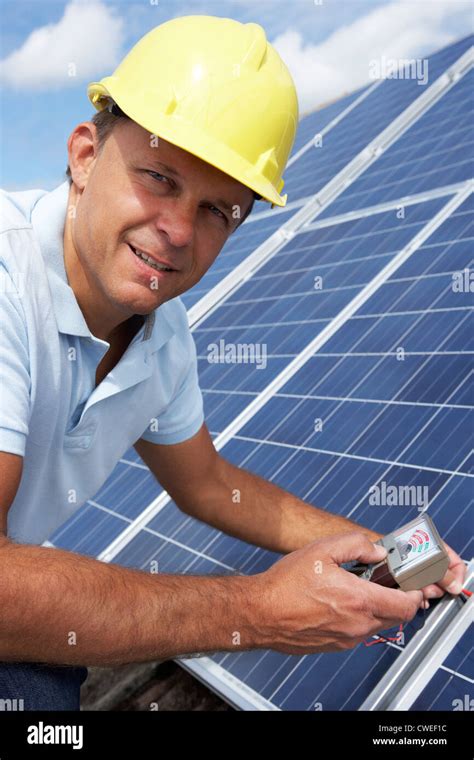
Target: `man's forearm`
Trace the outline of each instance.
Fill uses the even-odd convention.
[[[218,473],[212,487],[194,498],[191,506],[186,512],[230,535],[269,550],[285,554],[296,550],[316,539],[355,530],[360,530],[375,542],[381,534],[345,518],[308,504],[277,486],[220,458]]]
[[[0,661],[35,661],[63,664],[108,665],[164,659],[183,654],[223,650],[250,649],[259,645],[256,633],[258,614],[253,576],[233,576],[228,577],[167,575],[144,572],[107,564],[67,551],[17,544],[0,539]]]

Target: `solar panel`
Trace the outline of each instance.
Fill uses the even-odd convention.
[[[344,362],[359,361],[361,357],[344,347],[342,363],[338,343],[330,353],[328,343],[322,359],[326,361],[326,370],[319,370],[308,363],[242,430],[222,452],[235,463],[262,474],[310,502],[325,503],[331,511],[354,515],[354,505],[361,501],[355,517],[364,524],[363,514],[368,508],[361,500],[367,497],[367,484],[379,480],[382,472],[389,482],[397,482],[397,467],[388,457],[391,452],[351,451],[350,441],[345,439],[349,431],[367,447],[365,436],[376,418],[379,405],[394,409],[396,418],[400,420],[400,409],[410,416],[411,426],[418,401],[406,402],[403,396],[394,403],[393,398],[400,395],[391,384],[392,403],[376,405],[368,387],[365,393],[358,388],[368,384],[375,364],[395,361],[383,351],[381,356],[364,357],[372,362],[372,370],[344,366]],[[285,657],[276,653],[255,652],[238,655],[220,654],[215,657],[216,663],[280,709],[312,709],[322,701],[324,709],[353,709],[368,695],[380,676],[397,655],[398,650],[392,646],[389,652],[372,647],[361,653],[362,661],[355,659],[356,651],[337,655],[316,655],[309,658]],[[276,556],[225,536],[209,527],[183,515],[170,503],[113,559],[121,564],[146,569],[152,560],[158,561],[161,572],[191,572],[195,574],[214,572],[260,572],[276,560]],[[339,448],[346,452],[339,465],[337,451],[322,441],[316,449],[312,442],[293,438],[306,430],[302,420],[314,420],[315,413],[327,420],[338,405],[368,408],[365,418],[359,410],[340,409],[338,418],[348,422],[342,426],[336,416],[330,429],[342,438]],[[305,378],[324,378],[332,389],[338,386],[333,367],[328,371],[327,358],[339,365],[339,377],[354,378],[358,402],[332,398],[326,411],[303,408],[308,404],[328,402],[321,393],[313,394],[321,388],[304,388]],[[408,462],[406,468],[414,473],[408,483],[417,483],[415,476],[422,474],[424,484],[429,483],[432,499],[446,488],[446,483],[454,479],[454,471],[439,472],[428,462]],[[448,257],[452,246],[442,226],[427,243],[436,251],[435,263],[440,271],[446,271],[443,257]],[[130,503],[141,490],[126,482],[127,496],[124,500],[123,479],[116,483],[116,493],[109,493],[115,508],[121,514],[120,505]],[[395,514],[388,508],[380,508],[376,518],[364,521],[379,530],[387,532],[396,526]],[[413,283],[430,273],[434,255],[428,256],[424,247],[410,257],[419,256],[418,273],[412,275]],[[337,692],[332,696],[325,685],[332,682],[340,668],[344,668],[344,693],[351,697],[341,702]],[[447,400],[434,395],[422,410],[414,435],[433,413],[432,407]],[[456,532],[452,525],[444,526],[435,511],[435,519],[446,539],[457,548]],[[468,214],[465,205],[457,211],[458,237],[463,241],[462,230],[468,230]],[[395,311],[392,307],[384,318],[377,317],[382,335],[392,338],[390,330],[386,331],[382,321]],[[373,439],[379,445],[387,439],[374,428]],[[418,375],[421,366],[417,362],[405,379]],[[346,323],[350,340],[357,344],[360,340]],[[380,429],[393,429],[382,414]],[[455,325],[454,336],[463,328],[462,316]],[[465,263],[460,245],[457,254],[458,265]],[[283,420],[274,430],[267,430],[274,419]],[[72,548],[64,533],[60,545]],[[463,442],[466,438],[455,425],[458,440]],[[371,676],[364,679],[360,674],[368,666]],[[455,491],[458,505],[462,491],[458,486]],[[283,405],[283,411],[272,408],[273,403]],[[416,342],[417,331],[412,327],[410,334]],[[342,328],[336,335],[347,341]],[[412,514],[403,514],[403,521],[411,520]],[[381,370],[381,377],[390,377],[390,372]],[[431,335],[425,322],[420,329]],[[361,327],[362,336],[367,340],[366,327]],[[93,538],[97,552],[97,533],[95,529]],[[426,312],[427,319],[440,312]],[[334,482],[345,484],[335,491]],[[468,248],[464,245],[464,257],[469,256]],[[297,409],[291,411],[291,425],[289,402]],[[286,687],[287,679],[292,683],[291,690]],[[404,388],[403,378],[397,378],[400,385]],[[465,376],[459,373],[460,386]],[[274,672],[282,678],[275,682]],[[401,447],[405,440],[396,438]],[[367,319],[373,313],[367,308]],[[364,402],[367,393],[371,403]],[[103,522],[110,523],[111,514]],[[444,503],[442,498],[439,502],[440,510]],[[265,681],[265,689],[258,685]],[[462,472],[462,464],[456,470]]]
[[[352,318],[357,328],[347,322],[325,346],[326,372],[308,363],[247,423],[222,453],[234,463],[256,472],[262,469],[266,477],[311,503],[325,504],[330,511],[352,517],[385,533],[416,516],[416,509],[404,509],[402,516],[390,507],[369,507],[367,486],[383,479],[391,484],[424,484],[430,491],[430,512],[446,540],[459,551],[467,553],[465,522],[469,505],[468,488],[463,499],[462,479],[467,478],[469,419],[465,410],[452,400],[466,386],[470,367],[453,349],[458,371],[455,387],[444,388],[441,378],[453,376],[446,362],[453,361],[452,348],[467,335],[467,312],[461,309],[447,331],[438,332],[439,312],[432,310],[434,304],[443,304],[443,292],[450,288],[449,252],[452,246],[442,226],[428,241],[431,257],[427,258],[424,246],[411,256],[419,259],[420,271],[404,289],[409,290],[431,274],[433,255],[442,272],[440,293],[422,290],[418,293],[418,314],[412,314],[410,322],[400,318],[396,333],[384,326],[392,314],[401,317],[395,300],[383,316],[378,313],[378,290],[360,311],[370,320],[370,327],[357,315]],[[324,709],[356,709],[402,648],[359,648],[348,653],[310,656],[302,658],[259,652],[214,655],[216,664],[281,709],[312,709],[321,702]],[[262,572],[277,556],[234,540],[182,514],[170,503],[145,526],[113,560],[121,564],[145,569],[155,560],[163,572],[189,573]],[[336,387],[343,377],[352,379],[352,387],[346,398],[326,398],[319,387],[322,378],[332,387]],[[431,335],[437,350],[428,347],[428,354],[411,362],[412,345]],[[402,337],[410,360],[399,368],[391,352]],[[453,525],[452,514],[445,509],[448,483],[460,511],[459,520]],[[468,228],[469,215],[464,205],[456,213],[459,239]],[[325,420],[324,433],[315,433],[312,424],[315,417]],[[360,360],[360,352],[371,365],[354,371],[353,363]],[[417,382],[422,368],[433,378],[431,384]],[[336,678],[344,682],[344,694],[329,688]],[[362,338],[368,343],[373,333],[375,342],[370,352],[360,346]],[[391,378],[389,393],[379,381],[386,377]],[[313,385],[301,391],[305,376]],[[392,278],[379,288],[390,287],[398,278]],[[448,445],[451,455],[438,460]],[[423,403],[418,398],[416,388],[423,389]],[[438,354],[444,357],[444,367],[440,366]],[[334,360],[329,372],[327,358]],[[464,264],[469,254],[466,246]]]
[[[423,88],[413,79],[398,78],[400,79],[387,79],[381,82],[379,87],[374,88],[361,104],[344,119],[323,139],[321,147],[316,147],[305,155],[304,165],[300,166],[298,162],[290,166],[285,175],[286,179],[285,190],[293,201],[317,192],[362,149],[380,132],[392,122],[411,102],[422,94]],[[472,46],[473,35],[441,51],[429,59],[429,81],[432,83],[467,50]]]
[[[301,498],[386,533],[417,515],[416,509],[368,505],[368,486],[384,480],[396,485],[422,485],[428,487],[430,511],[442,536],[467,559],[473,554],[468,528],[468,511],[472,498],[471,454],[468,443],[472,424],[472,328],[469,292],[452,290],[453,275],[471,266],[472,204],[466,182],[465,163],[456,152],[456,136],[445,167],[464,167],[448,188],[447,175],[428,172],[423,157],[435,162],[437,128],[464,134],[466,74],[381,155],[326,211],[298,229],[262,266],[214,307],[194,328],[207,423],[226,459],[280,485]],[[128,566],[146,569],[156,560],[162,573],[254,573],[264,571],[279,556],[228,536],[184,514],[168,499],[133,449],[128,451],[100,492],[51,537],[51,544]],[[338,653],[299,657],[270,652],[216,653],[209,657],[183,661],[183,665],[238,707],[249,709],[358,709],[404,648],[392,642]],[[302,153],[289,169],[297,199],[314,193],[420,94],[415,81],[388,80],[365,91],[363,99],[328,131],[323,162],[315,163],[313,149]],[[214,284],[282,223],[266,217],[244,226],[201,293],[209,293]],[[266,365],[209,362],[209,344],[266,344]],[[429,58],[431,82],[467,50],[468,38]],[[470,672],[455,648],[434,678],[465,679]],[[405,184],[402,176],[392,182],[400,145],[410,148],[411,183]],[[424,622],[421,613],[404,631],[408,640]],[[435,704],[432,690],[419,695],[423,705]],[[397,203],[408,188],[412,197],[418,187],[427,193]],[[323,429],[315,432],[314,419],[324,419]],[[432,114],[445,115],[436,122]],[[323,287],[314,287],[319,276]]]
[[[321,217],[345,212],[427,191],[440,186],[463,181],[473,176],[474,153],[473,149],[474,139],[472,125],[474,118],[474,71],[471,70],[440,100],[430,109],[360,177],[322,213]]]

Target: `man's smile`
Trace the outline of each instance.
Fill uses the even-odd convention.
[[[177,273],[178,270],[170,268],[165,264],[160,262],[148,255],[133,247],[128,242],[127,246],[134,259],[136,265],[140,272],[146,273],[149,275],[151,272],[160,279],[164,278],[168,278]]]

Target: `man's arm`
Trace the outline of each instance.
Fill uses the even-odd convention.
[[[66,664],[109,665],[168,658],[185,653],[255,647],[258,643],[252,621],[260,618],[254,603],[258,597],[253,592],[255,576],[208,577],[154,574],[108,564],[68,551],[14,543],[5,536],[7,512],[21,480],[22,457],[0,451],[0,661],[37,661]],[[237,629],[240,633],[240,645],[236,646],[233,635]]]
[[[384,589],[355,578],[337,566],[341,562],[356,559],[368,562],[380,560],[386,550],[376,546],[360,533],[349,533],[341,537],[314,542],[280,560],[267,571],[250,576],[211,577],[150,574],[104,563],[66,551],[12,543],[3,533],[0,538],[0,661],[27,661],[65,664],[108,665],[162,659],[199,652],[245,650],[259,648],[301,654],[350,648],[374,633],[413,618],[422,600],[421,593]],[[4,525],[10,498],[14,497],[21,473],[21,457],[0,452],[0,523]],[[314,572],[315,565],[323,567],[320,575]]]
[[[383,534],[322,509],[310,505],[261,477],[234,466],[219,455],[215,448],[205,423],[195,436],[180,444],[160,445],[141,440],[135,444],[136,450],[162,485],[184,512],[246,542],[283,554],[291,553],[318,539],[329,538],[356,530],[374,541],[378,540]],[[460,558],[449,546],[445,545],[450,558],[450,567],[441,582],[425,587],[424,592],[427,599],[441,597],[446,589],[455,595],[460,593],[467,569]]]
[[[268,481],[228,462],[217,453],[205,423],[193,438],[179,444],[159,445],[142,440],[135,443],[136,450],[182,511],[217,528],[221,531],[255,545],[280,553],[292,552],[317,539],[357,530],[366,534],[370,540],[375,541],[382,535],[345,518],[310,505]]]

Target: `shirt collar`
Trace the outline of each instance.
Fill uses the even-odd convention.
[[[64,263],[63,239],[70,185],[68,180],[50,192],[46,192],[36,203],[31,213],[31,223],[36,234],[45,263],[57,323],[59,332],[67,334],[92,338],[97,340],[90,331],[78,303],[73,290],[69,285]],[[141,341],[146,343],[147,353],[153,353],[171,338],[175,331],[174,327],[168,316],[166,303],[146,316],[145,322],[135,338],[142,334]]]

